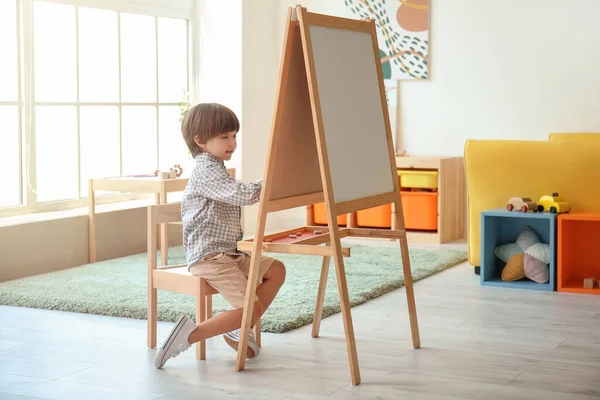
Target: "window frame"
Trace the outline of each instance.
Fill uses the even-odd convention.
[[[198,33],[195,0],[8,0],[16,3],[17,33],[17,73],[18,85],[16,101],[0,101],[0,106],[14,106],[18,107],[19,175],[19,205],[0,207],[0,218],[29,214],[69,210],[88,206],[89,201],[87,197],[82,197],[81,186],[80,107],[85,106],[115,106],[119,108],[119,117],[124,106],[151,106],[156,108],[157,128],[157,149],[159,150],[160,137],[158,121],[160,106],[179,106],[180,102],[160,102],[158,96],[159,74],[156,75],[157,97],[155,102],[123,102],[119,91],[119,102],[88,102],[80,101],[79,56],[79,46],[76,46],[76,76],[77,97],[75,102],[39,102],[34,100],[34,80],[33,5],[34,1],[75,6],[75,27],[76,43],[79,43],[78,16],[80,6],[123,13],[131,13],[152,16],[158,29],[158,18],[175,18],[187,20],[187,84],[190,102],[198,98],[197,78],[199,69],[198,64]],[[37,203],[36,155],[35,108],[44,106],[75,106],[77,111],[78,143],[78,199],[52,201]],[[154,198],[153,194],[117,193],[116,194],[96,195],[96,204],[100,205],[133,200]],[[156,46],[156,62],[158,66],[158,40]],[[121,89],[121,67],[119,67],[119,86]],[[160,156],[158,150],[156,156],[157,166]],[[119,34],[119,48],[121,47],[121,38]],[[120,158],[124,157],[120,148]],[[121,173],[123,165],[121,161],[120,166]],[[118,19],[120,27],[120,13]],[[118,134],[122,137],[123,131]],[[32,92],[31,96],[25,95]]]

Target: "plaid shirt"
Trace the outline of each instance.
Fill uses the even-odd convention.
[[[228,174],[223,161],[206,152],[202,152],[195,157],[195,164],[182,197],[181,209],[183,224],[183,244],[186,254],[188,268],[209,253],[245,254],[237,249],[237,242],[242,239],[243,235],[241,224],[241,206],[251,205],[259,201],[263,180],[246,184],[236,180]]]

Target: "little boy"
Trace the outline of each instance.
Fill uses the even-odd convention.
[[[242,206],[250,205],[259,202],[263,180],[246,184],[236,180],[227,173],[223,162],[230,159],[237,146],[236,137],[239,130],[239,122],[235,114],[227,107],[213,103],[203,103],[193,107],[185,114],[182,124],[183,137],[194,159],[195,163],[182,199],[183,243],[187,259],[188,269],[193,275],[202,277],[221,294],[234,309],[219,314],[198,325],[186,317],[181,316],[159,350],[155,362],[156,368],[162,368],[168,359],[176,356],[187,349],[194,343],[221,334],[229,345],[237,351],[251,257],[237,249],[237,243],[243,236],[240,219]],[[285,268],[281,261],[262,255],[259,270],[259,284],[255,293],[252,317],[252,326],[260,319],[275,297],[285,280]],[[258,356],[260,350],[251,331],[245,357],[252,359]]]

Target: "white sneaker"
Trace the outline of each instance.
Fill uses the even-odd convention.
[[[252,359],[257,358],[261,350],[255,340],[254,333],[251,329],[249,334],[248,345],[246,353],[246,359]],[[237,329],[222,335],[227,344],[231,347],[237,352],[240,339],[241,329]]]
[[[196,329],[196,324],[185,316],[183,314],[176,323],[175,325],[161,347],[155,359],[155,368],[162,368],[168,359],[175,357],[192,346],[188,342],[189,334]]]

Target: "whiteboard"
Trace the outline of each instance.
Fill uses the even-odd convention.
[[[387,135],[377,70],[382,67],[376,63],[371,33],[314,25],[310,25],[310,32],[317,85],[333,189],[333,196],[336,203],[364,198],[394,191],[394,178],[390,162]]]

